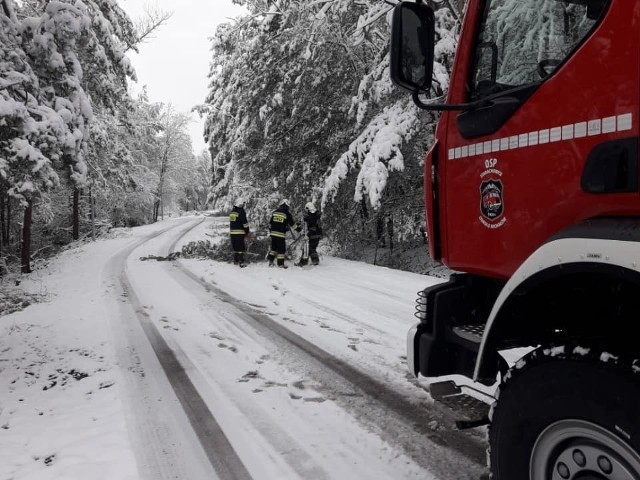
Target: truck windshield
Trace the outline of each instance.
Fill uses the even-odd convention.
[[[610,0],[486,0],[475,53],[475,59],[470,80],[470,100],[476,100],[505,90],[541,82],[546,77],[575,50],[588,35],[605,11]]]

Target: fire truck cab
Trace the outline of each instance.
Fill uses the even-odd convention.
[[[456,272],[448,281],[420,292],[417,307],[418,322],[409,333],[407,362],[412,373],[429,377],[462,375],[480,384],[498,386],[487,418],[467,420],[466,425],[489,424],[490,464],[493,480],[640,479],[640,348],[633,332],[640,321],[640,199],[638,161],[640,70],[640,0],[467,0],[445,104],[427,99],[431,88],[438,11],[421,2],[400,2],[393,13],[390,70],[393,83],[410,92],[419,108],[441,111],[433,143],[425,160],[425,203],[430,255]],[[434,384],[433,396],[442,399],[462,394],[459,385],[449,381]],[[517,347],[532,349],[514,365],[508,365],[501,352]]]

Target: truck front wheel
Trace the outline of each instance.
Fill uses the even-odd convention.
[[[640,379],[635,362],[624,363],[614,356],[590,349],[562,346],[550,348],[538,348],[523,358],[506,374],[498,392],[498,399],[490,413],[491,423],[489,429],[490,463],[493,480],[640,480]]]

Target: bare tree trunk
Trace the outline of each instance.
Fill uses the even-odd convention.
[[[78,240],[79,236],[79,209],[80,189],[74,186],[73,195],[72,220],[72,236],[73,240]]]
[[[384,233],[384,215],[381,210],[376,216],[375,224],[376,226],[376,246],[384,248],[386,245]]]
[[[5,204],[5,193],[3,188],[0,192],[0,257],[4,249],[4,245],[6,244],[5,223],[5,210],[4,212]]]
[[[163,219],[163,194],[164,174],[165,170],[164,168],[164,164],[163,164],[161,172],[160,183],[159,183],[157,195],[158,199],[157,201],[158,205],[158,210],[156,213],[156,222],[157,220],[158,215],[161,215],[161,219]]]
[[[159,185],[158,184],[156,205],[154,207],[154,222],[156,222],[159,214],[162,215],[163,220],[163,188],[166,170],[167,169],[168,153],[166,149],[161,160],[160,168]]]
[[[95,241],[95,200],[92,194],[92,190],[90,188],[89,192],[90,204],[91,226],[91,233],[92,241]]]
[[[153,217],[152,215],[153,223],[154,223],[158,221],[159,212],[160,208],[160,200],[156,200],[154,201],[153,210]]]
[[[12,202],[10,197],[7,197],[7,205],[6,226],[6,232],[5,230],[6,238],[6,244],[9,245],[11,241],[11,206]]]
[[[31,273],[30,261],[31,239],[32,210],[34,205],[30,199],[24,212],[24,217],[23,226],[21,260],[21,273]]]
[[[0,235],[2,238],[2,242],[7,246],[9,242],[9,228],[8,218],[10,211],[10,200],[6,194],[7,193],[3,190],[0,196]]]

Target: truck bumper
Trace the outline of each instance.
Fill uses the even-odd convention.
[[[407,365],[412,374],[433,377],[457,374],[472,378],[486,320],[491,304],[487,299],[494,299],[502,286],[493,280],[467,274],[453,274],[448,282],[429,287],[419,294],[417,312],[420,322],[412,327],[407,335]]]
[[[407,353],[406,360],[408,369],[411,374],[415,377],[417,377],[419,373],[418,363],[417,362],[416,351],[414,347],[417,333],[418,331],[419,323],[417,323],[408,331],[407,336]]]

